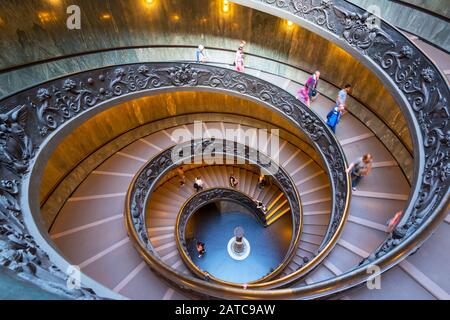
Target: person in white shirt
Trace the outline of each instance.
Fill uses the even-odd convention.
[[[194,183],[194,189],[198,192],[204,188],[204,184],[200,177],[196,177]]]
[[[196,51],[196,59],[197,63],[205,63],[207,60],[206,50],[204,46],[203,45],[199,45],[197,50]]]
[[[265,214],[267,210],[267,209],[265,205],[262,205],[264,204],[260,201],[258,200],[256,201],[257,207],[257,209],[259,209],[263,211]]]

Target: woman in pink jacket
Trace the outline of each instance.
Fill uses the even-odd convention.
[[[236,53],[235,59],[235,63],[236,71],[243,72],[244,72],[244,58],[243,47],[239,47],[239,48]]]

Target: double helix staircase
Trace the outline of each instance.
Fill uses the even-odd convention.
[[[174,146],[173,132],[182,128],[192,133],[194,129],[189,117],[193,115],[203,117],[206,136],[212,131],[224,133],[226,129],[253,129],[239,123],[240,113],[217,108],[215,116],[191,109],[192,114],[177,115],[177,107],[168,102],[164,127],[139,120],[134,124],[155,133],[146,133],[96,166],[67,199],[56,192],[49,199],[65,202],[46,230],[42,218],[50,218],[43,213],[46,204],[42,204],[40,213],[37,187],[42,181],[45,161],[67,132],[118,102],[134,107],[130,99],[157,92],[203,90],[252,100],[262,79],[295,96],[309,74],[321,66],[325,77],[319,84],[320,95],[311,108],[325,120],[339,89],[332,84],[350,82],[356,87],[370,86],[362,76],[333,66],[334,58],[340,67],[348,65],[373,78],[395,111],[371,103],[362,89],[357,93],[362,102],[349,98],[349,112],[343,116],[335,134],[349,163],[369,152],[374,158],[372,174],[363,178],[351,197],[348,214],[340,237],[316,266],[288,285],[260,287],[258,289],[283,291],[286,297],[324,297],[317,293],[325,281],[330,280],[322,293],[335,285],[339,294],[326,297],[332,299],[450,299],[450,215],[448,211],[448,147],[450,55],[416,36],[394,28],[386,22],[368,27],[370,18],[363,8],[355,7],[350,0],[310,1],[233,0],[226,15],[252,24],[261,20],[279,32],[286,41],[266,42],[266,30],[259,23],[240,34],[247,37],[245,75],[227,72],[215,67],[213,81],[202,82],[206,68],[216,66],[233,69],[236,22],[229,24],[215,5],[201,12],[202,18],[171,13],[171,7],[183,8],[183,2],[151,7],[149,3],[143,4],[164,22],[156,20],[149,30],[140,10],[123,10],[123,4],[108,6],[110,12],[99,19],[96,10],[88,10],[83,18],[88,29],[67,33],[59,27],[65,23],[52,4],[33,4],[22,10],[14,4],[1,5],[6,16],[0,18],[4,46],[21,54],[1,56],[0,276],[8,282],[10,274],[3,274],[3,268],[65,297],[92,297],[89,289],[67,292],[67,262],[81,268],[83,284],[116,299],[196,299],[198,296],[184,289],[188,282],[175,283],[142,257],[133,237],[127,231],[127,193],[140,171],[152,158]],[[239,179],[237,190],[265,204],[265,228],[273,228],[292,213],[287,198],[276,184],[258,188],[259,173],[247,166],[217,164],[192,166],[185,171],[186,184],[181,187],[175,174],[161,182],[151,194],[146,208],[146,231],[158,258],[175,271],[196,278],[180,255],[175,234],[178,213],[195,193],[192,184],[195,177],[201,176],[207,189],[229,187],[230,173]],[[278,162],[291,179],[301,200],[301,236],[294,254],[274,280],[295,274],[321,253],[331,226],[337,199],[341,199],[317,154],[290,139],[281,139]],[[356,281],[365,278],[357,268],[384,243],[388,247],[377,261],[382,264],[381,287],[374,290]],[[207,64],[189,67],[198,41],[210,46]],[[393,236],[386,228],[388,220],[401,209],[407,213]],[[81,167],[52,171],[72,178],[85,169]],[[259,104],[282,97],[267,92],[256,99]],[[334,53],[313,59],[308,55],[316,49]],[[155,75],[151,69],[160,63],[168,68]],[[201,3],[189,3],[189,10],[209,7]],[[48,296],[30,288],[33,299]],[[368,91],[375,101],[383,101],[374,89]],[[195,30],[198,26],[209,26],[201,36]],[[32,24],[23,24],[17,17],[23,14]],[[122,11],[124,19],[110,19]],[[232,287],[221,287],[232,297]],[[289,108],[277,110],[289,117]],[[296,288],[311,288],[312,295]],[[313,32],[330,41],[315,45],[322,41]],[[87,1],[83,7],[98,9]],[[314,50],[302,50],[304,43]]]
[[[51,236],[61,251],[75,264],[79,265],[86,274],[115,291],[129,298],[136,299],[156,298],[157,294],[161,294],[157,299],[180,296],[168,287],[162,292],[156,293],[154,288],[164,287],[165,283],[158,279],[158,285],[143,286],[141,282],[156,281],[155,275],[148,276],[149,270],[136,252],[126,235],[122,219],[124,215],[118,212],[124,207],[125,195],[131,181],[142,165],[151,158],[174,144],[171,133],[181,127],[193,132],[191,124],[164,130],[137,140],[108,159],[88,176],[63,207],[50,232]],[[269,185],[261,189],[257,187],[258,175],[254,172],[240,168],[215,165],[210,165],[186,171],[186,186],[180,187],[178,177],[173,177],[159,186],[151,196],[148,209],[148,231],[151,242],[162,259],[172,267],[182,272],[189,272],[180,257],[176,246],[174,229],[176,217],[183,204],[194,192],[191,184],[196,176],[200,176],[205,183],[205,187],[229,187],[229,177],[231,173],[237,177],[239,181],[237,188],[254,199],[259,199],[267,208],[267,224],[272,224],[283,215],[289,213],[289,207],[285,201],[285,197],[275,185]],[[280,164],[293,179],[304,202],[302,207],[304,216],[302,237],[296,255],[299,261],[314,256],[328,227],[331,199],[328,179],[323,170],[313,159],[292,144],[282,139],[279,154]],[[247,127],[224,122],[206,122],[206,127],[225,131],[227,129],[248,129]],[[105,272],[106,268],[115,268],[115,272]],[[107,235],[106,239],[98,240],[99,235]],[[105,190],[100,194],[97,190]]]
[[[172,145],[170,128],[141,139],[131,144],[107,160],[93,172],[80,186],[62,209],[50,232],[59,249],[75,264],[79,264],[84,272],[94,279],[127,298],[136,299],[177,299],[186,297],[171,287],[151,271],[137,254],[128,239],[122,221],[123,213],[116,208],[123,208],[125,193],[132,178],[143,164],[153,156]],[[343,273],[353,268],[382,242],[387,234],[385,223],[393,214],[404,206],[409,190],[409,185],[400,168],[390,153],[366,126],[348,113],[343,118],[337,131],[337,137],[342,145],[348,159],[354,159],[367,152],[373,153],[375,159],[372,174],[364,179],[353,194],[349,217],[342,236],[335,247],[318,268],[293,286],[310,285]],[[282,141],[280,149],[280,163],[293,179],[298,188],[301,197],[304,223],[300,244],[294,257],[280,276],[294,272],[317,252],[329,223],[330,201],[329,181],[320,166],[307,155],[288,142]],[[344,298],[392,298],[405,296],[429,299],[446,297],[446,292],[432,280],[442,276],[443,271],[434,269],[433,275],[424,273],[431,265],[417,258],[420,252],[402,263],[399,267],[385,273],[387,289],[383,290],[370,290],[363,288],[348,292]],[[169,188],[150,204],[164,216],[155,216],[148,231],[151,239],[161,256],[175,269],[185,272],[189,272],[178,255],[174,241],[174,218],[180,205],[191,193],[189,184],[182,188],[178,187],[178,180],[174,178],[160,188]],[[187,172],[188,182],[198,175],[204,177],[206,184],[228,186],[229,171],[211,166]],[[238,171],[239,187],[251,192],[259,192],[255,187],[257,179],[251,173]],[[294,94],[299,85],[283,78],[261,72],[260,77],[282,84]],[[283,201],[274,202],[278,196],[268,188],[258,195],[271,206],[269,213],[274,211]],[[321,95],[312,107],[324,117],[333,101]],[[444,260],[446,256],[439,256],[440,247],[430,246],[425,254]],[[221,129],[237,125],[231,123],[209,122],[206,127]],[[434,237],[445,240],[442,235],[448,230],[448,224],[443,224]],[[396,279],[394,290],[391,278]],[[415,260],[419,267],[408,261]]]

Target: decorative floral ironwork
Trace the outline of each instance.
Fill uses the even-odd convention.
[[[180,65],[182,66],[175,66],[168,69],[169,77],[173,85],[178,86],[194,86],[198,84],[198,78],[201,71],[197,68],[192,68],[191,65],[185,64]]]
[[[406,46],[403,46],[400,52],[400,56],[403,57],[410,59],[413,55],[413,49],[408,45],[404,45]]]
[[[67,276],[63,273],[52,263],[47,255],[36,243],[33,238],[26,230],[21,212],[21,208],[18,199],[19,195],[19,182],[16,180],[0,180],[0,265],[15,272],[21,277],[37,284],[53,292],[67,297],[81,299],[97,299],[96,293],[89,289],[69,289],[67,286]]]
[[[322,0],[318,1],[310,0],[260,0],[263,2],[273,5],[277,6],[279,8],[285,8],[296,15],[305,19],[312,21],[318,25],[326,28],[331,31],[335,31],[336,29],[335,25],[331,18],[332,12],[332,0]]]
[[[428,68],[424,68],[421,72],[421,75],[422,77],[425,81],[430,83],[431,82],[434,80],[434,76],[435,76],[434,72],[430,67],[426,67]]]
[[[230,156],[236,156],[250,163],[257,165],[262,168],[268,168],[271,164],[271,160],[268,156],[249,147],[239,144],[232,144],[228,143],[224,140],[214,140],[206,139],[185,143],[165,150],[147,163],[136,178],[134,185],[131,186],[128,205],[133,223],[133,227],[148,252],[157,257],[157,253],[148,237],[147,231],[151,226],[146,224],[146,212],[147,202],[161,179],[171,170],[182,163],[190,160],[191,153],[187,156],[181,155],[177,162],[173,162],[173,150],[192,150],[194,155],[200,155],[204,154],[205,150],[214,150],[215,157],[220,156],[226,158]],[[295,186],[284,169],[278,168],[277,172],[272,172],[274,180],[286,197],[291,209],[293,221],[293,232],[295,238],[299,235],[301,223],[300,210],[300,200]],[[180,218],[179,231],[183,240],[184,238],[184,231],[189,215],[193,213],[194,207],[198,205],[201,198],[196,197],[197,201],[190,201],[185,207],[185,212],[189,212],[189,214],[183,214]],[[232,190],[218,188],[204,193],[211,197],[217,197],[230,195],[231,199],[236,196]],[[296,243],[292,242],[286,255],[286,259],[290,259],[295,252],[296,247]],[[251,208],[256,207],[255,201],[247,199],[241,203]],[[265,218],[260,216],[261,221],[265,224]]]
[[[25,173],[28,169],[29,162],[34,154],[34,148],[30,138],[25,131],[25,127],[28,125],[27,120],[28,114],[26,105],[20,105],[7,112],[2,111],[0,115],[0,164],[8,169],[12,172],[16,172],[20,174]]]
[[[365,53],[377,42],[383,42],[394,46],[395,42],[390,35],[377,26],[369,23],[370,14],[367,11],[362,14],[357,13],[338,6],[334,6],[334,11],[338,20],[344,28],[342,35],[349,44]]]

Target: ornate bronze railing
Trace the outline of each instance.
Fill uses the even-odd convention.
[[[183,205],[178,215],[177,216],[176,231],[179,237],[179,242],[182,248],[188,253],[188,250],[186,240],[186,229],[188,222],[194,213],[209,203],[224,200],[234,202],[247,208],[261,224],[261,226],[266,226],[265,215],[263,211],[259,209],[256,200],[250,197],[250,196],[239,190],[227,187],[218,187],[216,188],[208,188],[192,195]]]
[[[136,244],[142,254],[155,256],[153,258],[160,259],[148,237],[147,231],[150,226],[146,224],[146,209],[152,193],[157,187],[166,174],[182,164],[187,166],[200,156],[207,160],[209,155],[206,154],[205,150],[214,150],[216,161],[218,156],[228,157],[232,156],[255,165],[266,171],[272,176],[273,180],[287,198],[291,211],[293,230],[293,239],[281,264],[273,272],[257,281],[262,282],[274,277],[280,273],[295,254],[300,238],[302,225],[301,202],[297,189],[289,175],[270,158],[262,152],[241,144],[224,140],[197,140],[179,144],[161,152],[144,165],[134,178],[129,188],[125,207],[127,227],[130,236],[138,237],[142,245]],[[206,278],[206,273],[202,271],[193,264],[185,252],[181,250],[181,256],[194,272],[202,278]],[[176,230],[183,230],[186,217],[178,215]],[[242,286],[209,276],[212,280],[223,285],[236,286]],[[183,236],[176,232],[177,244],[182,245]],[[303,272],[316,266],[308,263],[302,270]],[[178,154],[175,162],[172,157],[174,153]]]
[[[194,213],[204,206],[212,202],[223,200],[231,201],[237,203],[242,206],[247,208],[256,218],[262,222],[261,226],[265,225],[265,216],[261,209],[258,209],[256,202],[248,195],[235,189],[220,187],[222,188],[212,188],[204,190],[190,197],[184,204],[177,216],[176,227],[175,227],[177,246],[181,256],[186,265],[198,276],[202,279],[207,279],[219,284],[223,285],[240,287],[242,285],[237,285],[233,283],[219,279],[199,268],[192,260],[190,256],[188,246],[186,240],[186,229],[188,222]],[[293,254],[297,248],[298,243],[292,247],[293,240],[288,249],[285,257],[276,268],[264,276],[248,283],[250,284],[263,282],[274,277],[284,269],[292,258]]]
[[[257,281],[245,284],[247,290],[267,288],[274,288],[292,283],[316,267],[333,247],[337,239],[336,234],[325,234],[322,244],[323,250],[319,249],[316,255],[307,263],[297,270],[283,277],[274,280],[270,280],[284,269],[294,254],[298,244],[301,228],[297,227],[299,221],[294,212],[300,209],[300,201],[294,183],[281,167],[273,173],[273,162],[268,156],[249,147],[220,140],[201,140],[180,144],[163,151],[142,167],[131,183],[127,194],[126,205],[126,223],[128,232],[141,256],[157,271],[170,269],[173,274],[183,278],[175,281],[173,275],[168,278],[175,283],[180,282],[187,283],[198,280],[191,277],[179,274],[163,262],[159,257],[148,237],[147,231],[150,226],[146,224],[146,208],[152,194],[164,176],[181,164],[190,164],[197,156],[205,154],[204,150],[213,150],[216,155],[232,156],[251,161],[265,169],[272,174],[276,183],[286,196],[289,201],[292,213],[295,239],[291,244],[284,260],[274,271]],[[245,285],[228,282],[214,277],[199,269],[191,260],[185,250],[182,249],[182,235],[180,238],[180,228],[183,229],[186,222],[186,216],[180,213],[177,219],[176,230],[176,237],[182,259],[197,276],[204,280],[206,279],[222,286],[240,288]],[[342,223],[336,232],[342,232]],[[176,153],[176,162],[172,159]],[[189,290],[197,291],[193,287]],[[205,292],[197,292],[198,293],[205,294]]]

